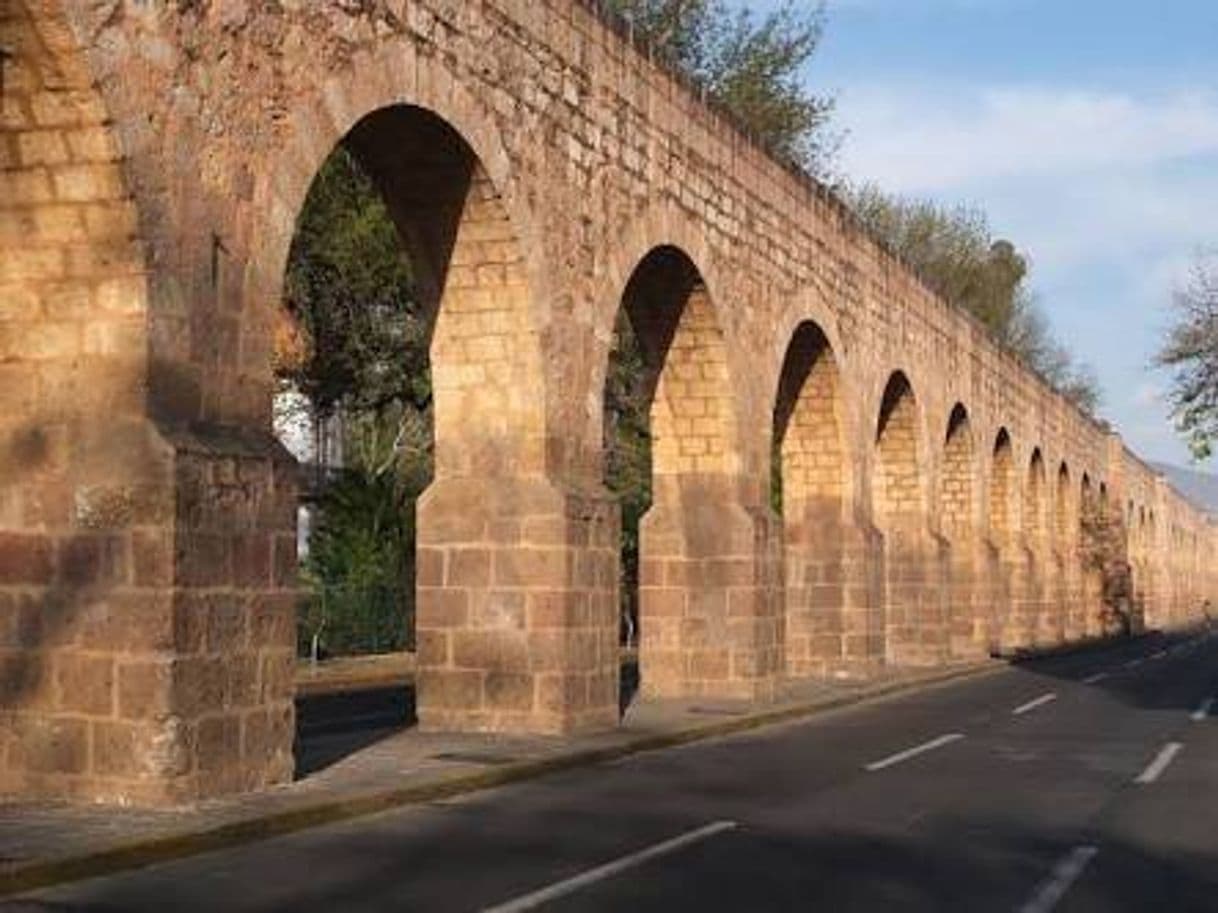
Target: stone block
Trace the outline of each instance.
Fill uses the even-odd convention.
[[[50,584],[54,578],[54,552],[52,542],[45,535],[16,533],[0,531],[0,585],[37,584]]]
[[[56,687],[56,706],[65,712],[103,717],[113,716],[115,709],[115,661],[110,655],[99,656],[61,652],[55,656],[54,663]]]

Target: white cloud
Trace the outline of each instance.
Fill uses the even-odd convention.
[[[874,177],[894,191],[929,192],[986,181],[1043,174],[1090,172],[1218,153],[1218,93],[1182,92],[1140,99],[1124,94],[1042,87],[993,87],[962,91],[938,87],[916,88],[873,86],[843,92],[838,106],[851,132],[843,163],[848,174],[861,178]]]
[[[1034,288],[1062,337],[1081,359],[1096,366],[1106,391],[1107,413],[1126,433],[1128,442],[1147,456],[1180,460],[1186,452],[1171,426],[1161,378],[1148,368],[1167,320],[1166,307],[1197,249],[1218,240],[1218,92],[1176,91],[1131,94],[1064,87],[891,85],[861,87],[842,94],[838,112],[850,133],[843,155],[843,171],[855,180],[873,180],[890,191],[933,197],[945,203],[972,202],[985,209],[996,232],[1011,239],[1032,256]]]

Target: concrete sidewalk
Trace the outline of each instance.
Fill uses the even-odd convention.
[[[0,895],[149,864],[411,804],[427,802],[539,776],[546,773],[783,722],[931,684],[1006,668],[1005,662],[989,661],[927,670],[894,671],[866,682],[808,682],[792,685],[781,700],[762,706],[718,701],[634,702],[619,727],[612,732],[572,738],[510,737],[427,734],[410,728],[369,733],[369,743],[293,784],[260,794],[208,802],[168,811],[42,803],[0,804]]]

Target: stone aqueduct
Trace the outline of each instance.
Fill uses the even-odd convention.
[[[618,718],[618,508],[602,485],[602,397],[615,317],[624,306],[658,372],[653,410],[655,503],[643,525],[641,666],[648,695],[768,699],[788,678],[870,673],[886,664],[930,664],[1099,635],[1100,580],[1080,554],[1080,511],[1093,501],[1115,523],[1147,624],[1185,625],[1218,587],[1214,529],[1111,434],[1072,409],[862,233],[831,196],[773,161],[587,3],[570,0],[335,0],[328,2],[6,0],[0,7],[0,46],[5,50],[0,165],[0,793],[158,804],[264,787],[292,777],[295,535],[294,466],[270,434],[272,324],[295,220],[317,167],[344,137],[384,193],[435,310],[436,478],[418,508],[419,713],[425,728],[563,733],[614,726]],[[769,508],[772,441],[781,442],[783,516]]]

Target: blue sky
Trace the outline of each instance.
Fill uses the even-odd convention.
[[[827,36],[805,76],[814,90],[836,94],[839,126],[847,131],[839,167],[851,179],[874,181],[891,191],[981,206],[997,232],[1031,254],[1032,288],[1060,338],[1098,373],[1104,390],[1103,414],[1115,422],[1128,443],[1144,457],[1187,463],[1187,450],[1171,426],[1162,397],[1166,380],[1147,367],[1162,332],[1173,287],[1181,284],[1197,249],[1218,247],[1218,0],[1159,0],[1155,3],[1114,0],[830,0]],[[774,3],[748,3],[761,10]]]

